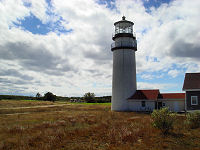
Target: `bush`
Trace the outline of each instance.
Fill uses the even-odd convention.
[[[200,111],[195,111],[195,112],[187,114],[186,119],[186,124],[189,128],[193,129],[198,128],[200,127]]]
[[[103,99],[100,99],[96,98],[96,103],[107,103],[107,101]]]
[[[170,110],[166,107],[167,108],[163,108],[159,110],[154,110],[151,115],[151,116],[153,120],[153,126],[159,129],[160,129],[163,134],[168,134],[170,129],[173,129],[173,123],[175,122],[176,118],[176,114],[169,111]]]

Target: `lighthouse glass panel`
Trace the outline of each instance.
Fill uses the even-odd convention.
[[[132,34],[133,32],[133,28],[132,24],[128,23],[119,23],[115,25],[115,34],[122,33],[128,33]]]

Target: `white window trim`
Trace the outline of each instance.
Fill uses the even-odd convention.
[[[191,96],[191,105],[198,105],[198,97],[199,96]],[[192,103],[192,98],[195,97],[196,99],[196,101],[197,103],[195,104]]]

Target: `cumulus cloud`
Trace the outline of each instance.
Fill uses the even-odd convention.
[[[13,43],[6,43],[5,45],[1,46],[0,47],[1,51],[0,52],[0,58],[14,61],[18,61],[23,68],[30,70],[38,71],[52,74],[61,75],[65,70],[65,72],[69,71],[74,70],[72,66],[65,63],[69,60],[66,60],[68,59],[62,60],[62,58],[54,55],[47,50],[44,45],[35,46],[31,43],[26,43],[17,42]]]
[[[195,43],[186,43],[188,42],[183,40],[179,40],[177,41],[174,43],[173,43],[172,47],[173,51],[171,53],[172,56],[175,57],[181,57],[185,58],[183,57],[187,58],[196,59],[196,61],[199,61],[200,55],[200,46],[199,42]]]
[[[174,78],[180,74],[178,69],[172,69],[174,65],[187,71],[196,71],[200,70],[199,53],[200,28],[199,24],[200,10],[199,12],[200,1],[178,0],[174,0],[167,4],[162,4],[158,7],[144,8],[144,1],[132,0],[117,0],[110,3],[101,3],[96,0],[76,0],[70,1],[54,0],[50,1],[40,0],[1,0],[0,5],[0,66],[3,66],[0,71],[1,85],[4,89],[4,93],[8,93],[12,90],[18,93],[31,93],[51,91],[58,95],[68,96],[81,95],[89,91],[94,92],[98,95],[104,94],[108,95],[111,94],[112,71],[112,53],[109,46],[112,42],[112,33],[114,32],[113,23],[121,18],[124,13],[127,19],[133,21],[138,43],[138,51],[136,52],[137,72],[144,80],[149,80],[163,77],[163,73],[167,73]],[[51,30],[46,35],[34,34],[20,26],[16,27],[13,22],[20,24],[20,20],[33,15],[37,18],[44,24],[51,22],[53,27],[57,28],[54,23],[59,21],[59,27],[72,31],[63,33],[56,30]],[[165,89],[174,85],[157,84],[159,83],[151,84],[146,81],[138,84],[138,88],[156,88]],[[160,72],[160,77],[154,75],[153,72]]]
[[[144,55],[148,56],[157,57],[160,62],[158,63],[152,62],[148,62],[148,67],[144,62],[140,69],[141,71],[145,70],[151,66],[151,71],[161,70],[166,67],[170,67],[174,63],[186,64],[190,64],[192,61],[199,64],[197,59],[198,55],[199,43],[199,25],[198,17],[200,16],[200,12],[198,10],[200,3],[199,1],[194,1],[194,3],[191,3],[187,0],[183,1],[173,1],[168,4],[161,5],[159,8],[152,8],[151,14],[154,18],[150,23],[151,29],[147,31],[148,32],[141,37],[140,47],[138,51],[138,56]],[[181,57],[189,58],[190,61],[186,61]],[[189,10],[188,7],[192,8],[192,10]],[[139,52],[143,50],[145,52]],[[194,56],[196,53],[196,57]]]
[[[165,73],[157,74],[143,73],[140,75],[140,79],[141,78],[145,80],[149,80],[156,79],[163,78],[164,74]]]
[[[168,76],[169,75],[174,78],[177,76],[179,76],[177,75],[181,72],[179,71],[175,69],[176,70],[171,70],[168,72]]]
[[[162,83],[150,83],[142,82],[138,82],[137,86],[138,86],[139,89],[160,89],[161,91],[165,90],[164,91],[168,89],[169,88],[171,88],[177,86],[177,84],[173,84],[169,83],[170,84]]]
[[[24,80],[29,80],[29,81],[33,79],[34,78],[30,76],[25,74],[20,73],[18,70],[13,69],[3,70],[1,67],[0,76],[7,76],[18,77]]]

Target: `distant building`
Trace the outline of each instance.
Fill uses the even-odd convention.
[[[185,102],[185,109],[189,111],[190,110],[200,110],[200,73],[186,73],[185,76],[183,87],[183,91],[187,92],[186,93]]]

